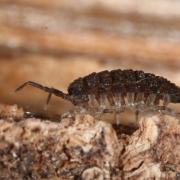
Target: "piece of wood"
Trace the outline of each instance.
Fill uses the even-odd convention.
[[[130,134],[128,130],[123,132],[117,131],[107,122],[99,121],[88,115],[82,116],[76,116],[75,119],[71,118],[62,119],[60,122],[53,122],[49,120],[44,120],[33,118],[24,118],[21,110],[14,106],[5,107],[1,106],[0,117],[0,177],[6,179],[43,179],[84,179],[88,180],[95,179],[154,179],[174,179],[179,176],[180,170],[180,146],[179,142],[180,138],[180,129],[179,118],[172,115],[161,115],[156,112],[147,112],[143,114],[139,122],[139,128]],[[3,116],[8,113],[9,115]]]
[[[142,0],[141,1],[135,0],[134,1],[128,0],[120,0],[122,1],[115,0],[111,1],[105,0],[91,0],[91,2],[90,2],[86,0],[77,0],[76,2],[72,0],[65,1],[63,0],[57,1],[59,0],[52,0],[51,2],[47,0],[38,0],[40,1],[32,0],[31,1],[25,0],[1,0],[0,4],[3,5],[12,5],[12,4],[20,6],[27,6],[31,7],[52,9],[65,10],[80,12],[90,11],[94,12],[100,11],[100,13],[106,13],[110,12],[114,14],[122,12],[127,14],[130,13],[137,13],[144,16],[146,15],[157,16],[163,18],[170,17],[174,17],[174,16],[178,17],[180,16],[179,9],[180,5],[179,1],[163,0],[150,1]]]
[[[158,64],[168,64],[170,61],[169,65],[173,68],[179,68],[180,47],[179,43],[175,42],[168,42],[167,44],[165,40],[151,39],[151,40],[139,37],[131,37],[113,36],[109,37],[104,33],[83,33],[85,34],[74,32],[63,32],[55,33],[32,31],[22,28],[16,28],[12,26],[4,26],[0,28],[1,33],[0,36],[0,44],[4,47],[3,51],[6,52],[10,48],[13,53],[18,55],[18,52],[23,53],[23,52],[30,53],[35,53],[59,56],[75,56],[79,55],[84,56],[91,57],[95,56],[104,59],[112,58],[117,59],[138,59],[142,61],[147,62],[151,60],[151,63]]]
[[[46,96],[38,91],[28,88],[17,95],[13,93],[14,89],[20,84],[27,80],[31,80],[66,91],[70,82],[79,77],[84,76],[90,73],[108,69],[114,69],[118,68],[125,69],[133,69],[141,70],[165,77],[180,86],[180,62],[180,44],[179,5],[179,1],[161,0],[151,2],[146,0],[136,1],[120,1],[116,0],[110,1],[106,0],[96,1],[94,0],[90,2],[86,0],[81,1],[45,0],[33,1],[21,0],[2,0],[0,3],[0,68],[1,75],[0,80],[0,102],[10,104],[18,104],[24,107],[29,111],[34,110],[43,114]],[[72,108],[70,104],[56,98],[56,100],[51,102],[48,113],[62,113]]]
[[[178,2],[172,2],[168,0],[164,1],[149,2],[145,1],[123,1],[120,2],[116,0],[112,2],[106,1],[93,1],[90,3],[87,1],[82,1],[77,7],[77,2],[71,1],[66,2],[54,0],[52,2],[46,1],[27,1],[18,0],[14,1],[0,1],[0,22],[1,28],[0,45],[2,46],[0,53],[9,52],[7,54],[36,53],[59,56],[66,55],[74,56],[79,55],[88,56],[106,59],[120,59],[124,61],[129,59],[143,61],[148,64],[148,62],[162,64],[167,63],[173,67],[179,67],[179,32],[180,28],[179,23],[178,6]],[[154,8],[159,4],[162,4],[158,8]],[[166,10],[168,7],[168,13]]]

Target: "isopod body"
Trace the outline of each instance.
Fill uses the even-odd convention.
[[[118,113],[122,111],[125,107],[129,107],[134,108],[137,110],[154,106],[160,106],[161,101],[161,106],[166,107],[169,102],[176,103],[180,103],[180,88],[166,79],[162,77],[149,73],[145,73],[142,71],[126,70],[116,69],[118,70],[107,71],[103,71],[96,73],[94,72],[84,77],[79,78],[75,80],[69,85],[67,94],[59,90],[52,88],[47,87],[31,81],[26,82],[16,89],[16,91],[21,89],[28,84],[45,91],[49,93],[48,102],[53,94],[67,100],[72,102],[75,106],[79,106],[85,108],[86,110],[93,109],[97,111],[103,112],[105,110],[113,110]]]
[[[173,103],[180,103],[180,88],[166,79],[162,77],[156,76],[154,74],[146,73],[142,71],[124,70],[117,69],[117,70],[108,71],[104,71],[97,73],[93,73],[89,75],[82,78],[78,78],[69,85],[68,92],[69,96],[71,96],[72,103],[76,105],[86,103],[88,103],[90,99],[90,96],[95,96],[98,102],[99,102],[101,96],[107,96],[107,98],[113,100],[115,96],[121,96],[122,98],[126,97],[131,94],[135,98],[131,98],[135,100],[139,94],[144,94],[144,100],[147,100],[149,96],[154,95],[154,99],[156,102],[160,100],[165,100],[169,95],[169,101]],[[109,101],[112,103],[114,101]]]

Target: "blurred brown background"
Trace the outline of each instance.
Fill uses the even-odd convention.
[[[44,112],[43,108],[48,94],[36,89],[29,87],[18,93],[14,93],[15,88],[25,81],[30,80],[65,91],[71,81],[80,76],[86,75],[94,71],[100,71],[106,69],[112,69],[116,68],[127,69],[131,68],[154,73],[165,77],[179,85],[180,85],[180,2],[175,0],[158,0],[154,1],[138,0],[131,1],[129,0],[90,0],[69,0],[65,1],[61,0],[1,0],[0,5],[0,102],[10,104],[16,103],[20,106],[33,111]],[[54,96],[46,112],[55,114],[66,111],[71,108],[70,104]]]

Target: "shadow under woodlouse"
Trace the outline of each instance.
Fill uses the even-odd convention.
[[[119,124],[119,117],[121,112],[128,108],[135,110],[137,119],[139,113],[149,109],[160,111],[172,111],[167,107],[169,103],[180,103],[180,88],[166,79],[162,77],[149,73],[145,73],[142,71],[126,70],[116,69],[118,70],[107,71],[103,71],[96,73],[94,72],[84,77],[81,77],[75,80],[69,85],[68,90],[68,94],[54,88],[50,88],[37,83],[36,82],[28,81],[23,84],[16,89],[17,92],[26,86],[26,85],[30,85],[34,87],[42,90],[49,93],[47,100],[47,105],[50,100],[52,95],[57,96],[69,101],[76,106],[75,111],[78,113],[89,113],[95,116],[100,117],[102,114],[107,112],[114,113],[117,124]]]

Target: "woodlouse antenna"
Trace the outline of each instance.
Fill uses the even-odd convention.
[[[37,88],[49,93],[48,96],[47,100],[47,104],[49,103],[52,96],[53,95],[63,98],[63,99],[71,101],[71,99],[69,95],[61,91],[54,88],[50,88],[42,85],[38,83],[32,81],[28,81],[24,83],[18,87],[15,91],[16,92],[22,89],[26,86],[29,85],[33,87]]]

